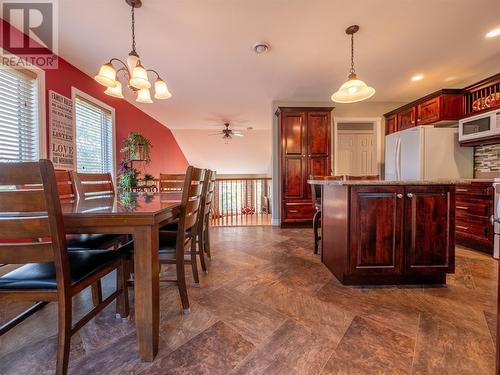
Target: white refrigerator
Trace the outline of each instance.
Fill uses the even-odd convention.
[[[430,126],[419,126],[385,136],[385,180],[422,180],[456,178],[473,178],[473,147],[460,147],[458,140],[458,128],[437,128]]]

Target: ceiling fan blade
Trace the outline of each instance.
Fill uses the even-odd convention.
[[[240,133],[234,133],[233,131],[232,135],[236,136],[243,137],[244,135]]]
[[[216,133],[208,134],[208,136],[218,136],[223,135],[223,134],[219,132],[220,133]]]

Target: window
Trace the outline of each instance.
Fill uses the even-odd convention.
[[[26,70],[6,69],[5,67],[0,69],[0,161],[4,162],[31,161],[36,161],[45,153],[40,148],[46,147],[41,142],[44,138],[44,134],[40,134],[39,110],[38,95],[38,79],[36,74]]]
[[[114,174],[114,148],[113,125],[113,114],[111,109],[106,108],[78,95],[74,97],[76,132],[76,141],[77,171],[87,173],[105,173],[109,172]]]

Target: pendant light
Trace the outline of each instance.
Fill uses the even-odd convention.
[[[372,97],[375,93],[375,89],[369,86],[357,77],[354,67],[354,35],[359,29],[359,25],[352,25],[346,29],[346,34],[351,35],[351,66],[350,73],[346,82],[342,84],[338,91],[331,96],[332,101],[340,103],[352,103],[362,101]]]
[[[152,73],[156,75],[156,79],[154,82],[155,92],[154,99],[168,99],[173,96],[168,89],[166,84],[155,70],[145,68],[141,63],[140,57],[136,51],[135,32],[135,9],[142,6],[141,0],[125,0],[127,4],[131,7],[131,23],[132,45],[132,50],[128,55],[126,63],[117,58],[113,58],[107,63],[101,66],[98,73],[95,77],[95,80],[107,88],[105,94],[118,98],[124,98],[122,91],[122,85],[119,80],[118,73],[122,73],[127,82],[129,88],[136,93],[136,101],[142,103],[153,103],[149,89],[153,86],[149,79],[148,73]],[[117,70],[113,64],[114,63],[121,67]]]

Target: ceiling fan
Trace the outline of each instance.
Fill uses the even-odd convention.
[[[222,139],[226,141],[227,142],[234,136],[243,137],[243,135],[241,132],[230,129],[230,123],[225,121],[224,126],[225,128],[221,130],[222,131],[216,133],[210,134],[211,136],[218,135],[222,135]]]

